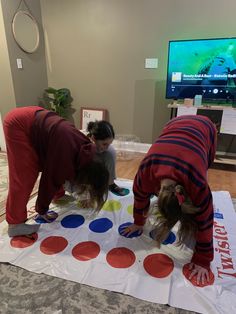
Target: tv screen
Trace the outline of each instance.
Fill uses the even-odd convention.
[[[236,95],[236,38],[217,38],[215,39],[179,40],[169,42],[167,78],[166,93],[166,98],[176,99],[193,98],[197,95],[202,95],[203,99],[224,99],[222,100],[234,99]]]

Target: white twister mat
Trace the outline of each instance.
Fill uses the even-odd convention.
[[[187,280],[185,276],[186,266],[190,261],[192,254],[191,248],[175,246],[176,240],[176,226],[172,231],[165,244],[158,249],[149,234],[152,228],[150,222],[146,226],[142,235],[134,238],[126,238],[119,234],[119,227],[124,224],[132,222],[132,206],[133,198],[131,181],[117,181],[118,185],[131,189],[130,194],[124,197],[118,197],[109,192],[109,198],[100,213],[96,216],[90,215],[88,211],[79,209],[76,202],[71,203],[65,206],[51,206],[51,210],[59,213],[58,219],[50,224],[42,224],[35,240],[19,237],[10,239],[6,233],[6,222],[0,223],[0,262],[7,262],[33,272],[46,274],[109,290],[131,295],[137,298],[157,303],[168,304],[172,306],[203,313],[236,313],[236,216],[230,196],[228,192],[213,192],[215,217],[214,228],[214,239],[215,255],[211,267],[213,273],[211,277],[212,284],[204,287],[199,287]]]

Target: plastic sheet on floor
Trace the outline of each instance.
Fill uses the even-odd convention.
[[[77,201],[58,206],[52,205],[50,209],[58,213],[58,218],[52,223],[42,223],[38,233],[32,238],[21,237],[9,238],[6,231],[7,225],[5,221],[0,224],[0,261],[10,263],[36,273],[42,273],[101,288],[119,292],[152,302],[165,304],[202,313],[236,313],[236,216],[230,196],[228,192],[213,192],[214,206],[214,259],[211,265],[211,284],[203,287],[197,286],[195,282],[190,282],[185,275],[188,271],[188,264],[191,259],[192,251],[189,246],[180,247],[175,245],[177,240],[177,226],[175,226],[166,241],[158,249],[155,242],[152,238],[152,222],[150,218],[142,234],[131,238],[126,238],[120,234],[122,227],[132,223],[132,208],[133,198],[131,181],[117,180],[117,185],[130,189],[130,193],[126,196],[120,197],[109,192],[109,197],[99,215],[94,215],[91,211],[79,208]],[[151,203],[155,203],[155,197]]]

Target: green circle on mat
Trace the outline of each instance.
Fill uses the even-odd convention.
[[[121,203],[119,201],[115,200],[108,200],[108,202],[107,200],[102,208],[103,210],[111,212],[117,211],[121,209]]]
[[[133,215],[133,205],[129,205],[127,208],[127,212],[131,215]]]

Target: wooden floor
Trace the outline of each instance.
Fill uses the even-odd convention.
[[[213,168],[209,169],[208,176],[209,184],[213,192],[214,191],[229,191],[231,198],[236,198],[236,165],[224,165],[216,163]],[[116,170],[117,172],[117,177],[127,179],[133,180],[138,168],[141,161],[144,157],[144,154],[137,155],[131,159],[127,160],[117,160]],[[4,215],[0,217],[0,223],[5,217]]]
[[[213,168],[209,169],[208,176],[208,180],[212,191],[229,191],[232,198],[236,198],[236,165],[232,165],[214,164]],[[122,178],[129,179],[133,180],[136,173],[139,165],[144,156],[143,154],[139,154],[128,160],[117,160],[117,165],[116,169],[118,178]]]

